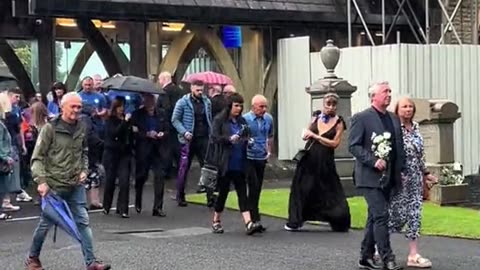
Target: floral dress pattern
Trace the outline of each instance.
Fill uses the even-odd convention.
[[[405,168],[402,172],[402,190],[393,197],[389,207],[389,222],[388,222],[390,233],[401,232],[405,225],[407,226],[406,233],[406,237],[410,240],[418,239],[420,230],[423,199],[422,193],[423,191],[423,177],[425,170],[425,165],[424,142],[419,130],[419,124],[413,121],[411,130],[409,130],[402,124],[403,141],[406,160]]]

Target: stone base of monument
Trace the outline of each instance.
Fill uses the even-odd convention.
[[[470,204],[480,204],[480,174],[473,174],[475,175],[471,175],[465,176],[465,183],[467,183],[469,188],[468,200]]]
[[[350,158],[346,157],[348,158],[335,158],[335,161],[337,172],[340,177],[341,183],[343,187],[346,196],[349,197],[358,196],[359,193],[358,193],[354,184],[352,174],[353,176],[354,162],[354,158]]]
[[[430,191],[430,201],[437,204],[444,205],[460,204],[468,201],[468,192],[469,194],[468,184],[462,184],[458,185],[434,185]]]

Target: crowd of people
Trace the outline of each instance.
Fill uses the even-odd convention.
[[[215,188],[203,186],[208,206],[214,209],[211,218],[212,233],[224,233],[221,217],[232,184],[237,194],[239,207],[247,235],[265,232],[267,228],[261,224],[259,204],[266,164],[272,152],[274,129],[272,116],[268,112],[268,101],[263,95],[255,95],[251,102],[251,110],[244,112],[244,99],[232,85],[209,85],[201,81],[194,81],[182,88],[174,84],[169,72],[159,74],[158,82],[163,90],[159,95],[107,90],[101,88],[102,78],[98,75],[82,79],[80,91],[69,92],[63,83],[54,83],[46,103],[36,96],[29,100],[28,105],[20,105],[21,90],[14,88],[0,94],[0,194],[3,199],[1,219],[13,218],[9,213],[20,210],[12,201],[37,201],[50,192],[55,192],[68,203],[80,233],[83,253],[87,270],[104,270],[112,267],[97,260],[93,253],[93,244],[87,209],[100,209],[109,216],[117,186],[116,214],[122,218],[129,218],[130,178],[134,179],[135,211],[140,214],[143,209],[143,190],[151,169],[153,173],[153,200],[152,217],[166,217],[163,208],[165,181],[168,177],[176,176],[176,202],[179,207],[188,207],[185,196],[188,175],[194,156],[202,167],[215,168],[216,180]],[[430,187],[438,181],[425,167],[423,141],[414,119],[415,105],[410,98],[400,98],[393,113],[386,110],[391,102],[391,90],[387,82],[374,83],[369,90],[372,107],[353,116],[348,139],[349,150],[355,158],[354,182],[364,196],[368,205],[368,219],[361,250],[360,269],[401,269],[396,262],[390,246],[390,234],[408,227],[406,235],[410,242],[407,265],[411,267],[431,268],[431,262],[419,254],[417,244],[420,228],[424,182]],[[302,135],[307,145],[296,155],[297,166],[291,185],[286,230],[292,232],[301,230],[306,221],[323,221],[329,223],[333,231],[347,232],[351,224],[350,210],[335,166],[334,151],[340,144],[347,126],[342,117],[336,113],[339,96],[328,92],[323,99],[323,107],[313,113],[312,118]],[[52,223],[41,216],[25,266],[30,270],[43,269],[39,258],[42,245]],[[391,151],[385,156],[379,156],[372,150],[375,145],[372,135],[386,133],[390,134]],[[35,183],[39,194],[32,197],[24,190]],[[103,186],[103,196],[99,195],[99,186]]]

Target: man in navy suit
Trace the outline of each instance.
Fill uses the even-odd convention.
[[[390,199],[401,187],[401,177],[400,173],[404,165],[404,154],[402,134],[400,121],[396,115],[386,110],[391,101],[391,89],[388,82],[380,82],[372,85],[369,90],[369,96],[371,100],[371,107],[352,116],[351,128],[349,136],[349,150],[355,158],[355,183],[359,191],[363,194],[368,205],[368,215],[364,238],[361,248],[361,257],[359,263],[359,269],[382,269],[382,267],[375,264],[373,258],[376,243],[384,264],[383,269],[394,270],[403,269],[395,263],[395,257],[391,248],[387,222],[389,218],[388,207]],[[392,149],[389,154],[388,158],[381,159],[376,156],[372,150],[372,134],[381,134],[385,132],[391,133],[390,137]]]

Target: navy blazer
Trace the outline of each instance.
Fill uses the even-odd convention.
[[[380,134],[387,131],[384,126],[377,112],[373,108],[369,108],[352,116],[351,125],[348,139],[349,143],[349,151],[355,157],[354,178],[357,187],[382,188],[386,186],[390,186],[398,191],[401,187],[401,172],[405,163],[405,156],[403,144],[403,136],[399,119],[395,114],[388,112],[394,127],[394,132],[395,144],[391,147],[395,147],[396,157],[394,167],[394,172],[390,174],[391,164],[387,168],[387,180],[383,186],[379,181],[383,173],[375,168],[375,164],[378,159],[371,150],[372,142],[371,138],[373,133]],[[389,179],[392,174],[394,179]]]

